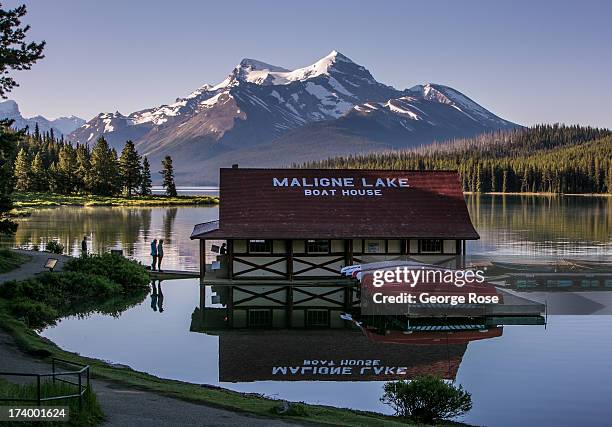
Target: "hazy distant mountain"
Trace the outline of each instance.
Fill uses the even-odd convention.
[[[39,115],[29,118],[23,117],[16,102],[12,100],[0,101],[0,119],[8,118],[14,120],[13,128],[17,129],[21,129],[28,126],[31,132],[33,132],[36,124],[38,124],[40,132],[46,132],[53,128],[55,134],[59,136],[61,134],[67,135],[87,122],[85,120],[75,116],[63,117],[51,120]]]
[[[452,88],[436,84],[419,85],[401,91],[376,81],[367,69],[334,51],[312,65],[292,71],[251,59],[243,59],[224,81],[214,86],[204,85],[189,95],[171,104],[135,112],[125,116],[118,112],[100,114],[69,135],[72,141],[92,143],[99,135],[104,135],[111,144],[120,149],[127,138],[134,140],[139,151],[149,156],[155,165],[167,153],[174,157],[178,180],[182,184],[198,184],[215,182],[219,166],[227,166],[237,162],[245,166],[277,166],[299,161],[320,159],[335,155],[425,144],[447,138],[469,136],[494,129],[517,127],[514,123],[502,119]]]

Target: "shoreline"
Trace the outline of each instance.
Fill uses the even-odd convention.
[[[612,197],[612,193],[562,193],[540,192],[479,192],[481,193],[475,192],[464,191],[463,194],[466,195],[490,195],[513,196],[534,196],[557,197],[563,197],[567,196],[576,197]]]
[[[74,206],[93,207],[100,206],[123,207],[139,207],[208,205],[212,206],[219,204],[219,198],[216,196],[194,195],[180,195],[172,197],[163,195],[134,196],[130,198],[123,196],[72,195],[63,195],[52,193],[21,193],[17,192],[13,194],[14,215],[18,215],[28,210],[28,209],[63,206]]]

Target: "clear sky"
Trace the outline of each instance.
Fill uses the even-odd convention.
[[[25,21],[32,26],[30,38],[47,40],[46,57],[29,71],[16,74],[21,86],[12,93],[25,116],[41,114],[51,118],[73,114],[89,119],[98,113],[117,110],[125,114],[141,109],[171,102],[204,84],[220,82],[242,58],[247,57],[290,68],[308,65],[335,49],[369,69],[377,80],[401,89],[420,83],[431,82],[452,86],[504,118],[523,124],[550,122],[576,123],[612,127],[612,1],[467,1],[408,1],[274,1],[195,1],[115,0],[93,1],[69,0],[25,0],[30,12]],[[13,7],[21,2],[3,1],[4,7]]]

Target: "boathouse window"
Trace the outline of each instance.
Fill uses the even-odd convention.
[[[423,253],[442,253],[442,240],[438,239],[428,239],[426,240],[420,240],[420,252]]]
[[[263,253],[267,254],[272,252],[272,240],[249,240],[248,249],[251,254],[255,253],[255,254],[259,253],[263,254]]]
[[[365,252],[366,253],[384,253],[386,249],[385,246],[385,241],[383,240],[365,240],[364,244]]]
[[[249,311],[248,322],[248,326],[253,328],[266,327],[272,327],[272,310],[268,309],[251,309]]]
[[[328,327],[330,323],[330,316],[328,310],[307,310],[306,315],[306,327]]]
[[[311,239],[312,240],[307,240],[306,245],[306,249],[308,254],[325,254],[329,253],[330,248],[330,244],[329,240]]]

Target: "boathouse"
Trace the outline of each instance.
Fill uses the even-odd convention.
[[[215,271],[215,277],[235,280],[246,279],[276,279],[285,280],[338,278],[342,266],[387,260],[410,259],[430,263],[456,262],[465,252],[465,241],[480,238],[471,222],[457,171],[412,171],[325,169],[254,169],[233,167],[220,169],[220,200],[218,221],[196,224],[190,238],[200,240],[201,278],[206,275],[205,256],[208,245],[226,242],[227,253],[220,257],[221,268]]]

